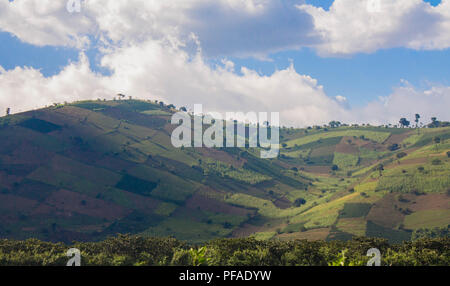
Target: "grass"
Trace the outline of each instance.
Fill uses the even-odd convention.
[[[269,240],[273,238],[276,234],[276,232],[258,232],[250,236],[254,238],[260,241]]]
[[[371,204],[363,203],[345,203],[344,206],[343,210],[339,213],[339,218],[355,218],[364,217],[369,213],[370,209],[372,206]]]
[[[140,112],[147,115],[156,116],[170,116],[171,114],[171,113],[161,110],[147,110],[142,112]]]
[[[117,184],[115,187],[126,191],[138,194],[144,196],[150,196],[152,191],[159,185],[157,183],[145,180],[126,174],[122,178]]]
[[[351,218],[341,218],[339,219],[337,224],[336,225],[337,229],[343,232],[353,234],[351,235],[360,236],[364,236],[366,232],[367,228],[367,222],[364,218],[358,217],[355,217]]]
[[[303,222],[305,223],[305,227],[309,229],[312,228],[324,227],[328,227],[334,224],[339,215],[340,210],[341,210],[346,202],[357,194],[352,194],[347,196],[340,198],[330,202],[323,202],[291,219],[291,223]]]
[[[201,165],[204,170],[204,172],[207,176],[210,173],[215,173],[222,177],[230,178],[238,181],[247,183],[253,185],[266,181],[271,180],[271,177],[249,170],[241,168],[234,168],[233,166],[223,163],[219,161],[214,161],[210,162],[208,161]]]
[[[19,125],[23,127],[28,128],[41,133],[49,133],[61,129],[61,126],[54,124],[50,122],[35,118],[31,118],[20,123]]]
[[[191,166],[197,164],[197,160],[188,154],[189,153],[184,152],[180,149],[174,148],[169,145],[164,144],[164,145],[156,143],[151,140],[144,140],[130,146],[137,149],[143,153],[148,156],[148,155],[155,156],[155,155],[164,157],[184,163]]]
[[[235,215],[220,213],[214,213],[206,211],[203,211],[204,215],[205,214],[208,219],[209,223],[216,224],[224,225],[227,224],[235,227],[240,225],[248,219],[247,217]]]
[[[238,193],[227,197],[225,199],[226,202],[232,204],[249,208],[253,208],[258,209],[258,213],[259,213],[263,216],[270,218],[281,218],[294,216],[302,212],[304,207],[284,209],[280,209],[275,206],[271,201],[255,197],[246,194]]]
[[[419,211],[405,217],[404,224],[405,228],[410,229],[428,228],[439,227],[444,227],[450,224],[450,209],[432,209],[430,210]]]
[[[357,165],[359,160],[358,156],[356,156],[352,154],[347,154],[336,152],[334,154],[333,164],[337,165],[339,168],[343,168],[344,169],[350,167],[356,166]]]
[[[109,188],[105,186],[100,186],[92,182],[82,178],[75,176],[71,174],[59,171],[54,170],[47,167],[40,167],[34,171],[34,172],[27,176],[30,179],[54,186],[63,189],[69,190],[94,197],[99,193],[107,192]]]
[[[401,166],[393,169],[387,170],[379,180],[377,187],[377,190],[388,190],[388,191],[405,193],[412,192],[417,190],[422,192],[431,193],[441,192],[443,190],[450,188],[450,177],[448,173],[450,169],[450,162],[444,162],[440,165],[435,166],[428,164],[424,172],[417,170],[417,165],[408,167]],[[402,172],[406,170],[406,173]]]
[[[359,137],[363,136],[367,139],[380,143],[386,140],[390,136],[389,132],[366,131],[358,130],[344,130],[342,131],[332,131],[324,132],[291,140],[286,143],[288,147],[292,147],[296,145],[300,146],[323,139],[336,137],[353,136]]]
[[[177,239],[189,241],[194,243],[198,243],[229,235],[231,231],[230,229],[225,229],[222,225],[216,224],[210,224],[194,221],[187,221],[183,219],[179,218],[168,218],[156,226],[155,227],[151,227],[140,233],[145,236],[173,236],[177,238]]]
[[[291,158],[307,158],[309,155],[311,151],[311,149],[301,149],[292,151],[284,149],[282,149],[280,153]]]
[[[169,216],[176,210],[178,206],[172,203],[163,202],[155,209],[154,213],[161,216]]]
[[[379,237],[386,238],[391,243],[398,243],[402,241],[409,240],[410,240],[411,236],[411,233],[404,231],[399,230],[395,230],[383,227],[376,224],[371,221],[368,221],[367,224],[366,236],[371,237]]]
[[[290,224],[283,229],[282,231],[283,233],[287,233],[298,232],[302,230],[304,226],[304,223],[293,223],[295,224]]]

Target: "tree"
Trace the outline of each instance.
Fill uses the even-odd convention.
[[[180,111],[187,112],[187,111],[186,107],[182,107],[181,106]]]
[[[441,141],[440,137],[437,137],[437,136],[433,138],[433,142],[435,143],[436,149],[437,151],[438,149],[438,143],[439,145]]]
[[[393,144],[388,147],[388,150],[392,151],[396,151],[396,150],[400,149],[400,146],[396,143]]]
[[[296,199],[294,203],[295,208],[296,207],[300,207],[302,205],[306,204],[306,200],[302,198],[298,198],[300,199]]]
[[[381,178],[382,174],[383,170],[384,172],[384,165],[383,164],[379,164],[376,168],[377,171],[379,171],[379,175]]]
[[[416,126],[418,133],[419,134],[420,134],[419,123],[420,118],[420,114],[415,114],[415,120]]]
[[[341,122],[337,121],[332,121],[328,123],[330,124],[329,125],[331,128],[335,128],[341,126]]]
[[[416,127],[418,127],[420,116],[419,114],[415,114],[415,119]]]
[[[336,171],[340,168],[336,165],[332,165],[331,169],[332,171]]]
[[[429,125],[430,128],[436,128],[440,126],[440,122],[438,121],[436,117],[432,117],[431,119],[432,121]]]
[[[410,125],[410,121],[409,121],[405,118],[401,118],[399,122],[400,123],[402,127],[408,127]]]

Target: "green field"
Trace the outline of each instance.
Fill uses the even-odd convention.
[[[442,234],[434,229],[449,226],[450,190],[450,127],[417,129],[368,126],[314,127],[305,129],[280,128],[281,149],[278,158],[260,159],[260,148],[176,148],[172,146],[170,116],[176,110],[154,101],[132,100],[110,101],[81,101],[0,118],[0,136],[8,140],[0,140],[0,213],[4,219],[0,223],[0,238],[36,238],[55,241],[88,241],[99,240],[118,233],[130,233],[151,236],[173,236],[179,239],[197,243],[224,237],[253,237],[259,241],[270,241],[299,239],[348,240],[355,236],[383,237],[392,241],[410,240],[418,235]]]

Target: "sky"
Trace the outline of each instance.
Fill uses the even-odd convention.
[[[401,117],[413,118],[416,113],[420,113],[425,124],[433,117],[450,121],[450,0],[169,0],[165,1],[155,0],[0,0],[0,114],[9,107],[15,113],[42,107],[53,103],[102,98],[111,99],[119,92],[136,98],[158,100],[190,108],[195,104],[203,104],[205,111],[226,112],[280,112],[280,121],[284,125],[300,127],[323,124],[335,119],[347,123],[396,124]]]

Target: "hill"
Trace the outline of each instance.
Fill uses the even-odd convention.
[[[447,229],[450,222],[450,127],[413,129],[364,126],[317,127],[304,129],[284,128],[279,132],[283,149],[276,159],[259,159],[259,149],[229,148],[173,148],[169,137],[174,127],[169,121],[174,109],[161,103],[135,100],[112,101],[86,101],[54,106],[0,118],[0,237],[22,239],[32,237],[44,240],[69,242],[73,240],[94,241],[118,233],[130,233],[151,236],[170,236],[196,243],[216,238],[253,236],[260,240],[273,239],[346,240],[354,236],[384,237],[393,242],[407,240],[438,229]]]

